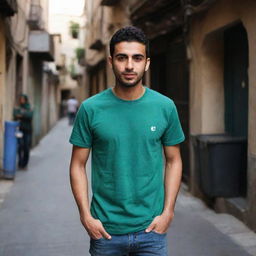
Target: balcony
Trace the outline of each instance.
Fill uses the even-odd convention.
[[[30,9],[29,17],[27,22],[31,30],[38,30],[43,29],[42,11],[42,6],[41,8],[40,4],[31,4]]]
[[[54,50],[53,39],[51,35],[47,32],[45,31],[38,30],[34,31],[30,31],[29,38],[29,42],[28,47],[29,53],[39,58],[44,61],[54,61]]]
[[[102,0],[101,3],[101,5],[106,6],[113,6],[119,3],[121,1],[119,0]]]
[[[15,0],[1,0],[0,3],[0,14],[7,17],[8,16],[13,16],[16,12],[17,14],[17,1]]]

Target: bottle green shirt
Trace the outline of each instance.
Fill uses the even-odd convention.
[[[105,229],[111,234],[125,234],[142,230],[150,224],[154,217],[162,213],[164,204],[164,176],[163,145],[169,146],[181,143],[185,138],[181,127],[176,108],[172,100],[153,90],[146,87],[145,93],[139,99],[130,101],[118,98],[110,88],[84,101],[77,114],[70,140],[73,145],[85,148],[92,148],[92,187],[93,195],[91,205],[91,215],[102,222]]]

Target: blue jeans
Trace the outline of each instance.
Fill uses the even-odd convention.
[[[30,150],[32,136],[31,132],[23,131],[23,137],[18,139],[18,155],[19,161],[18,159],[18,164],[20,168],[23,168],[27,166],[29,160]]]
[[[73,125],[74,124],[75,116],[76,118],[76,113],[74,112],[70,112],[68,113],[69,125]]]
[[[159,256],[167,256],[167,243],[166,234],[159,234],[153,231],[148,233],[147,234],[144,230],[142,231],[124,235],[111,235],[113,239],[109,240],[104,238],[96,239],[91,239],[90,244],[90,251],[89,251],[92,256],[152,256],[150,255]]]

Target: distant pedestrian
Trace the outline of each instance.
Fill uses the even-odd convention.
[[[69,125],[73,125],[75,118],[78,108],[79,104],[77,100],[74,96],[70,96],[72,97],[68,100],[67,101],[67,114],[68,112]]]
[[[125,256],[129,255],[138,256],[167,256],[167,240],[166,233],[173,219],[175,203],[180,185],[182,173],[182,164],[180,153],[179,144],[184,141],[184,136],[174,102],[169,98],[143,85],[142,80],[144,73],[148,70],[150,62],[148,47],[148,41],[143,31],[135,27],[126,27],[117,31],[113,36],[110,42],[110,50],[109,63],[114,73],[116,79],[114,88],[109,88],[83,102],[78,112],[70,140],[73,146],[70,168],[70,174],[72,190],[79,209],[81,221],[91,238],[90,245],[90,252],[92,256]],[[85,168],[91,148],[92,150],[92,203],[89,202],[87,178]]]
[[[21,122],[20,123],[19,129],[21,133],[21,135],[18,139],[18,165],[20,169],[26,169],[29,161],[30,150],[32,137],[32,122],[33,112],[30,105],[28,98],[28,96],[24,94],[23,94],[19,96],[19,99],[18,106],[14,108],[13,114],[14,118],[14,120]]]
[[[67,99],[63,99],[61,102],[61,114],[60,112],[61,117],[66,117],[67,115]]]

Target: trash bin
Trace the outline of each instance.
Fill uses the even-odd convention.
[[[19,127],[19,122],[13,121],[6,121],[5,124],[4,143],[4,157],[3,161],[4,177],[8,179],[14,179],[16,171],[16,165],[17,147],[17,143],[16,132],[18,125]]]
[[[244,196],[246,192],[247,157],[247,140],[243,137],[235,137],[224,134],[210,134],[205,135],[197,135],[197,142],[195,144],[198,148],[194,151],[198,153],[197,158],[199,162],[197,166],[199,167],[200,185],[203,192],[210,197],[233,197]]]

